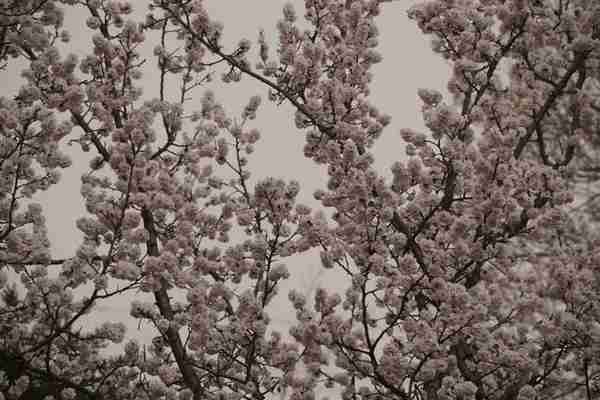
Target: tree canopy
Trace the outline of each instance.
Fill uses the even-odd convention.
[[[0,61],[4,80],[9,63],[20,63],[24,83],[16,93],[3,93],[0,103],[0,399],[196,400],[287,399],[493,400],[598,399],[600,395],[600,236],[597,228],[600,119],[600,2],[593,0],[428,0],[413,6],[408,15],[431,40],[433,51],[452,66],[447,98],[429,87],[418,91],[427,132],[402,128],[391,179],[375,167],[373,146],[391,120],[370,101],[371,67],[383,59],[378,52],[377,15],[395,10],[382,0],[307,0],[285,5],[277,28],[276,49],[262,31],[255,43],[243,38],[231,49],[222,43],[224,25],[211,16],[202,0],[0,0]],[[248,126],[260,110],[261,96],[252,96],[241,112],[234,116],[204,84],[216,78],[235,87],[242,78],[259,82],[268,101],[292,105],[296,129],[306,135],[303,155],[326,170],[328,183],[313,194],[319,205],[311,208],[297,201],[303,182],[263,176],[251,185],[249,156],[260,143],[260,130]],[[74,144],[95,155],[81,177],[81,194],[87,210],[77,221],[82,243],[71,257],[59,259],[52,254],[44,214],[35,196],[59,182],[61,169],[73,168],[65,148]],[[319,251],[321,267],[335,271],[346,290],[319,287],[311,300],[298,290],[279,292],[289,274],[285,259],[310,250]],[[100,300],[141,293],[130,305],[130,316],[155,333],[151,344],[129,339],[122,321],[99,321],[91,327]],[[287,298],[297,313],[288,333],[275,330],[268,307]],[[91,31],[87,54],[68,54],[59,43]],[[154,91],[140,85],[144,64],[154,67]],[[65,21],[85,13],[80,32],[64,31]],[[116,353],[106,349],[121,342]]]

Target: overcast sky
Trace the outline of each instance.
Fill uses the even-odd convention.
[[[435,88],[445,93],[445,86],[449,73],[448,65],[430,50],[429,41],[406,16],[407,10],[415,1],[400,1],[383,4],[381,16],[376,19],[380,30],[380,45],[378,49],[383,56],[383,62],[373,67],[374,79],[371,100],[380,110],[392,116],[392,122],[385,130],[374,150],[377,168],[384,174],[389,175],[389,168],[394,161],[405,156],[398,132],[401,127],[424,129],[416,93],[418,88]],[[311,195],[315,189],[324,186],[326,179],[322,169],[303,157],[304,133],[294,127],[292,108],[286,105],[277,107],[266,100],[267,89],[244,77],[242,83],[223,87],[219,84],[213,87],[217,96],[233,116],[238,114],[251,96],[259,93],[264,99],[254,126],[261,130],[262,137],[249,164],[255,180],[270,176],[298,180],[302,186],[301,199],[315,205]],[[81,240],[75,225],[75,220],[84,213],[83,201],[79,193],[81,172],[87,167],[88,157],[74,146],[70,152],[75,165],[64,173],[62,182],[38,197],[46,212],[50,238],[56,258],[71,257]],[[224,44],[231,49],[240,38],[247,38],[255,42],[259,28],[263,28],[268,38],[274,41],[276,37],[276,23],[280,16],[284,0],[205,0],[212,17],[224,22]],[[340,283],[332,273],[321,275],[319,258],[312,254],[294,258],[287,263],[293,277],[281,290],[295,286],[309,290],[318,285],[332,286]],[[73,38],[66,48],[75,53],[84,54],[90,50],[90,31],[82,25],[86,14],[71,10],[66,13],[67,26]],[[133,329],[137,324],[128,317],[129,303],[121,301],[102,305],[102,316],[95,315],[94,320],[128,318],[128,326]],[[4,96],[13,93],[19,87],[18,64],[11,63],[7,72],[2,73]],[[154,60],[150,61],[145,72],[144,85],[145,98],[157,97],[156,70],[153,75]],[[283,305],[271,311],[272,317],[283,329],[292,319],[285,295],[282,295]],[[303,1],[292,1],[302,17]],[[146,1],[136,0],[131,3],[139,9]],[[146,47],[151,50],[155,44],[150,36]],[[139,10],[143,16],[146,10]]]

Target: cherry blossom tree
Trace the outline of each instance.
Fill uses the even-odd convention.
[[[448,98],[427,87],[418,92],[428,132],[401,129],[398,147],[407,150],[391,168],[393,180],[374,168],[373,146],[390,119],[369,102],[370,68],[383,59],[377,51],[377,15],[393,9],[380,0],[305,0],[303,26],[292,4],[283,8],[276,53],[263,33],[258,36],[256,59],[247,38],[230,50],[222,44],[223,25],[209,16],[201,0],[110,1],[106,0],[0,0],[0,62],[22,62],[25,83],[18,92],[0,97],[0,371],[0,398],[13,399],[314,399],[318,398],[464,400],[594,399],[600,397],[600,242],[594,196],[580,190],[580,179],[598,171],[597,149],[600,120],[600,4],[592,0],[429,0],[411,8],[409,15],[431,39],[433,50],[452,66]],[[322,207],[314,210],[296,202],[300,183],[262,176],[251,186],[248,159],[261,134],[247,125],[257,114],[262,98],[253,96],[238,116],[229,112],[214,93],[201,88],[219,70],[223,82],[234,85],[243,78],[261,83],[270,101],[292,104],[297,129],[306,133],[304,156],[326,167],[328,184],[313,195]],[[64,149],[70,143],[94,155],[80,187],[87,213],[76,222],[83,239],[75,255],[66,259],[53,258],[42,208],[31,199],[59,181],[60,171],[72,165]],[[347,288],[342,294],[324,286],[316,290],[313,302],[297,291],[277,292],[288,275],[285,258],[317,248],[323,268],[334,269]],[[131,316],[156,332],[150,345],[127,339],[116,354],[107,354],[106,347],[126,339],[124,324],[107,321],[85,330],[82,324],[104,299],[142,293],[131,305]],[[89,53],[79,57],[59,51],[59,41],[70,41],[62,23],[72,8],[87,12],[86,26],[94,32]],[[289,333],[275,331],[267,308],[287,295],[297,313]],[[159,97],[151,98],[139,84],[144,63],[155,66]],[[158,38],[151,56],[141,54],[150,34]],[[134,20],[134,7],[149,8],[145,20]]]

